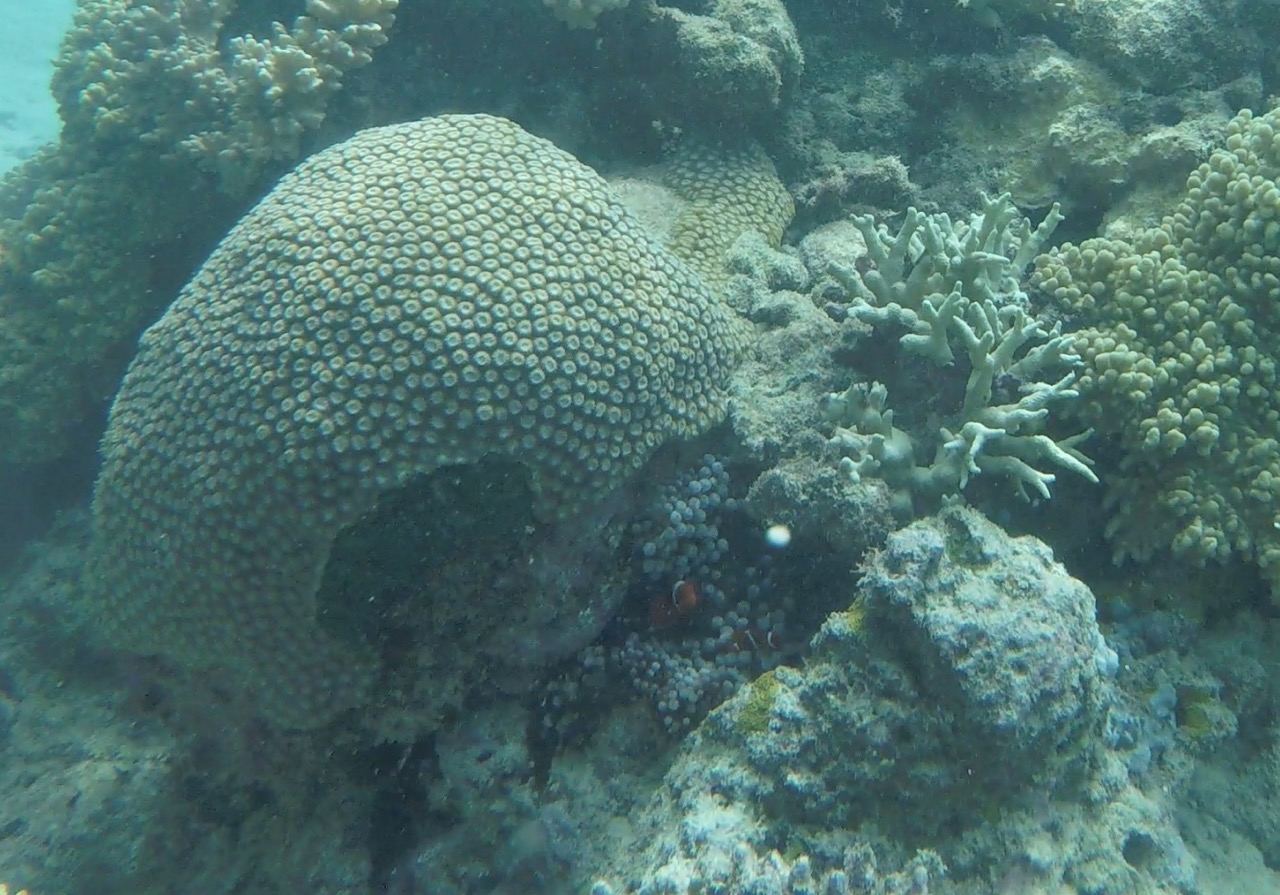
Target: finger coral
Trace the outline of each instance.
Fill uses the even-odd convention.
[[[108,149],[135,142],[160,154],[191,157],[233,189],[251,181],[265,163],[297,156],[300,137],[323,119],[329,100],[339,91],[344,72],[371,62],[373,50],[385,43],[399,0],[307,0],[306,15],[297,17],[290,27],[274,22],[269,37],[224,34],[224,27],[240,5],[232,0],[166,0],[144,4],[111,0],[91,0],[81,5],[57,62],[53,86],[68,141]]]
[[[1186,197],[1161,224],[1129,240],[1099,238],[1062,246],[1038,259],[1032,281],[1080,323],[1072,347],[1084,361],[1077,383],[1079,415],[1119,446],[1119,465],[1107,478],[1108,530],[1117,558],[1148,559],[1163,549],[1200,563],[1238,557],[1258,564],[1275,594],[1280,594],[1280,532],[1275,505],[1280,495],[1280,416],[1275,409],[1277,372],[1274,356],[1280,332],[1276,311],[1280,288],[1280,109],[1256,116],[1246,109],[1230,123],[1224,144],[1188,178]]]

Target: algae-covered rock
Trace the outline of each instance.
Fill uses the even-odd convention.
[[[856,600],[848,610],[832,614],[814,639],[804,668],[777,667],[713,712],[681,747],[662,788],[635,829],[642,848],[620,851],[601,877],[614,890],[685,893],[772,876],[771,892],[807,891],[800,883],[816,879],[830,891],[894,891],[890,881],[917,886],[909,891],[984,891],[983,868],[1014,864],[1037,853],[1038,815],[1047,799],[1084,803],[1104,748],[1101,736],[1116,662],[1095,621],[1093,596],[1033,537],[1012,538],[973,510],[953,507],[897,532],[865,568]],[[1065,808],[1063,861],[1041,863],[1028,877],[1049,888],[1079,874],[1109,886],[1135,872],[1122,851],[1128,834],[1152,842],[1153,859],[1139,871],[1148,890],[1194,876],[1172,823],[1161,807],[1121,783],[1094,808]],[[942,870],[956,860],[965,877]],[[857,856],[878,855],[879,869]]]

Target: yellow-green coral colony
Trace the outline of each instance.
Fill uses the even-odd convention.
[[[741,324],[684,263],[657,246],[594,172],[551,144],[498,117],[458,115],[368,130],[303,162],[230,232],[161,320],[146,333],[114,405],[103,445],[104,465],[95,495],[96,547],[89,581],[109,640],[135,650],[166,653],[187,667],[220,666],[254,694],[265,714],[288,726],[310,726],[359,701],[371,659],[331,639],[316,625],[314,595],[335,532],[372,507],[380,494],[420,473],[497,454],[528,465],[542,514],[562,518],[609,493],[668,438],[696,435],[723,417],[727,377],[745,342]]]
[[[688,203],[672,227],[666,247],[691,265],[707,284],[718,289],[723,288],[729,278],[724,261],[736,240],[746,232],[757,232],[769,245],[778,246],[794,213],[794,206],[790,195],[778,178],[772,161],[760,146],[751,142],[729,147],[714,147],[695,144],[679,147],[667,164],[663,179],[665,184]]]
[[[1085,362],[1077,386],[1082,396],[1077,408],[1089,423],[1118,440],[1123,454],[1118,468],[1108,479],[1109,501],[1115,515],[1109,529],[1119,556],[1146,559],[1162,548],[1201,562],[1238,556],[1257,563],[1276,591],[1280,593],[1280,415],[1274,395],[1278,377],[1272,352],[1280,333],[1275,307],[1280,295],[1280,149],[1276,139],[1280,118],[1275,111],[1256,117],[1245,110],[1230,123],[1225,144],[1188,178],[1186,199],[1160,224],[1131,241],[1092,238],[1077,246],[1068,244],[1038,259],[1033,282],[1084,323],[1073,344]]]

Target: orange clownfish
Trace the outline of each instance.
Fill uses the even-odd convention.
[[[696,583],[682,579],[673,586],[669,595],[660,595],[652,599],[650,606],[650,620],[654,628],[665,628],[687,620],[696,611],[700,596]]]
[[[781,642],[773,630],[766,631],[756,628],[747,628],[734,631],[721,649],[721,652],[770,652],[781,648]]]

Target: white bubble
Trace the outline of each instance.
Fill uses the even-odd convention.
[[[765,531],[765,541],[768,546],[775,549],[781,549],[786,547],[790,544],[792,535],[789,527],[783,524],[773,524]]]

